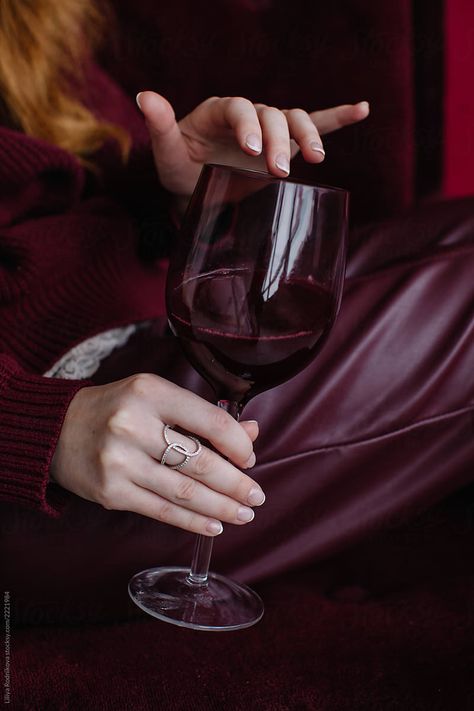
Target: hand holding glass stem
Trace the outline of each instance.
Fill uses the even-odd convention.
[[[237,420],[244,405],[255,395],[292,377],[313,359],[329,334],[340,304],[344,273],[348,194],[339,189],[274,178],[267,174],[206,164],[187,211],[169,268],[167,286],[167,306],[169,321],[190,362],[214,388],[218,406]],[[251,589],[208,570],[213,539],[202,535],[197,540],[191,568],[154,568],[135,575],[129,585],[130,595],[139,607],[157,618],[196,629],[215,630],[239,629],[254,624],[263,615],[263,603]]]

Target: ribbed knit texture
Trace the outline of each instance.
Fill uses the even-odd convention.
[[[67,500],[65,493],[59,486],[48,484],[50,465],[65,414],[70,401],[79,388],[89,383],[83,382],[44,378],[22,372],[14,361],[3,356],[0,360],[0,387],[1,391],[0,422],[0,496],[2,500],[42,509],[45,513],[55,516],[59,514]]]
[[[58,515],[67,497],[58,486],[48,484],[50,464],[68,405],[75,393],[88,382],[45,378],[41,375],[62,355],[77,343],[103,330],[160,316],[164,313],[165,260],[150,259],[146,261],[138,254],[160,254],[160,240],[169,238],[171,227],[165,215],[167,200],[157,181],[143,119],[133,102],[97,67],[90,67],[86,103],[102,118],[119,122],[129,131],[134,143],[128,166],[122,165],[117,148],[111,144],[105,145],[96,157],[100,172],[98,176],[87,174],[75,157],[55,146],[0,126],[0,499],[38,508],[50,515]]]

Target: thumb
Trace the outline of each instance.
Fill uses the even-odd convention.
[[[247,433],[252,441],[253,443],[257,438],[259,433],[259,429],[258,422],[254,420],[241,420],[239,423],[242,427]]]
[[[175,117],[175,113],[170,103],[162,96],[152,91],[139,92],[136,98],[137,103],[145,118],[151,138],[156,167],[164,183],[168,183],[168,188],[173,189],[173,177],[179,168],[189,161],[188,151]]]

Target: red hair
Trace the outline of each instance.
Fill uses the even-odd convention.
[[[104,14],[100,12],[93,0],[0,0],[0,95],[5,121],[29,135],[46,140],[76,155],[82,163],[91,167],[90,157],[107,140],[111,138],[117,141],[125,161],[129,148],[129,137],[123,129],[110,123],[98,120],[78,99],[73,88],[81,82],[84,63],[99,44],[104,27]]]

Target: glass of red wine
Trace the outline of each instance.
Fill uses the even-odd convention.
[[[213,387],[218,405],[238,419],[243,407],[254,396],[291,378],[312,361],[323,345],[335,320],[340,305],[344,276],[349,195],[344,190],[293,179],[279,179],[266,173],[208,164],[204,167],[186,213],[170,264],[167,283],[167,310],[170,325],[191,364]],[[212,631],[236,630],[254,625],[263,615],[263,602],[249,587],[208,570],[214,538],[198,535],[191,567],[162,567],[145,570],[132,577],[129,586],[130,596],[140,608],[159,619],[189,628]]]

